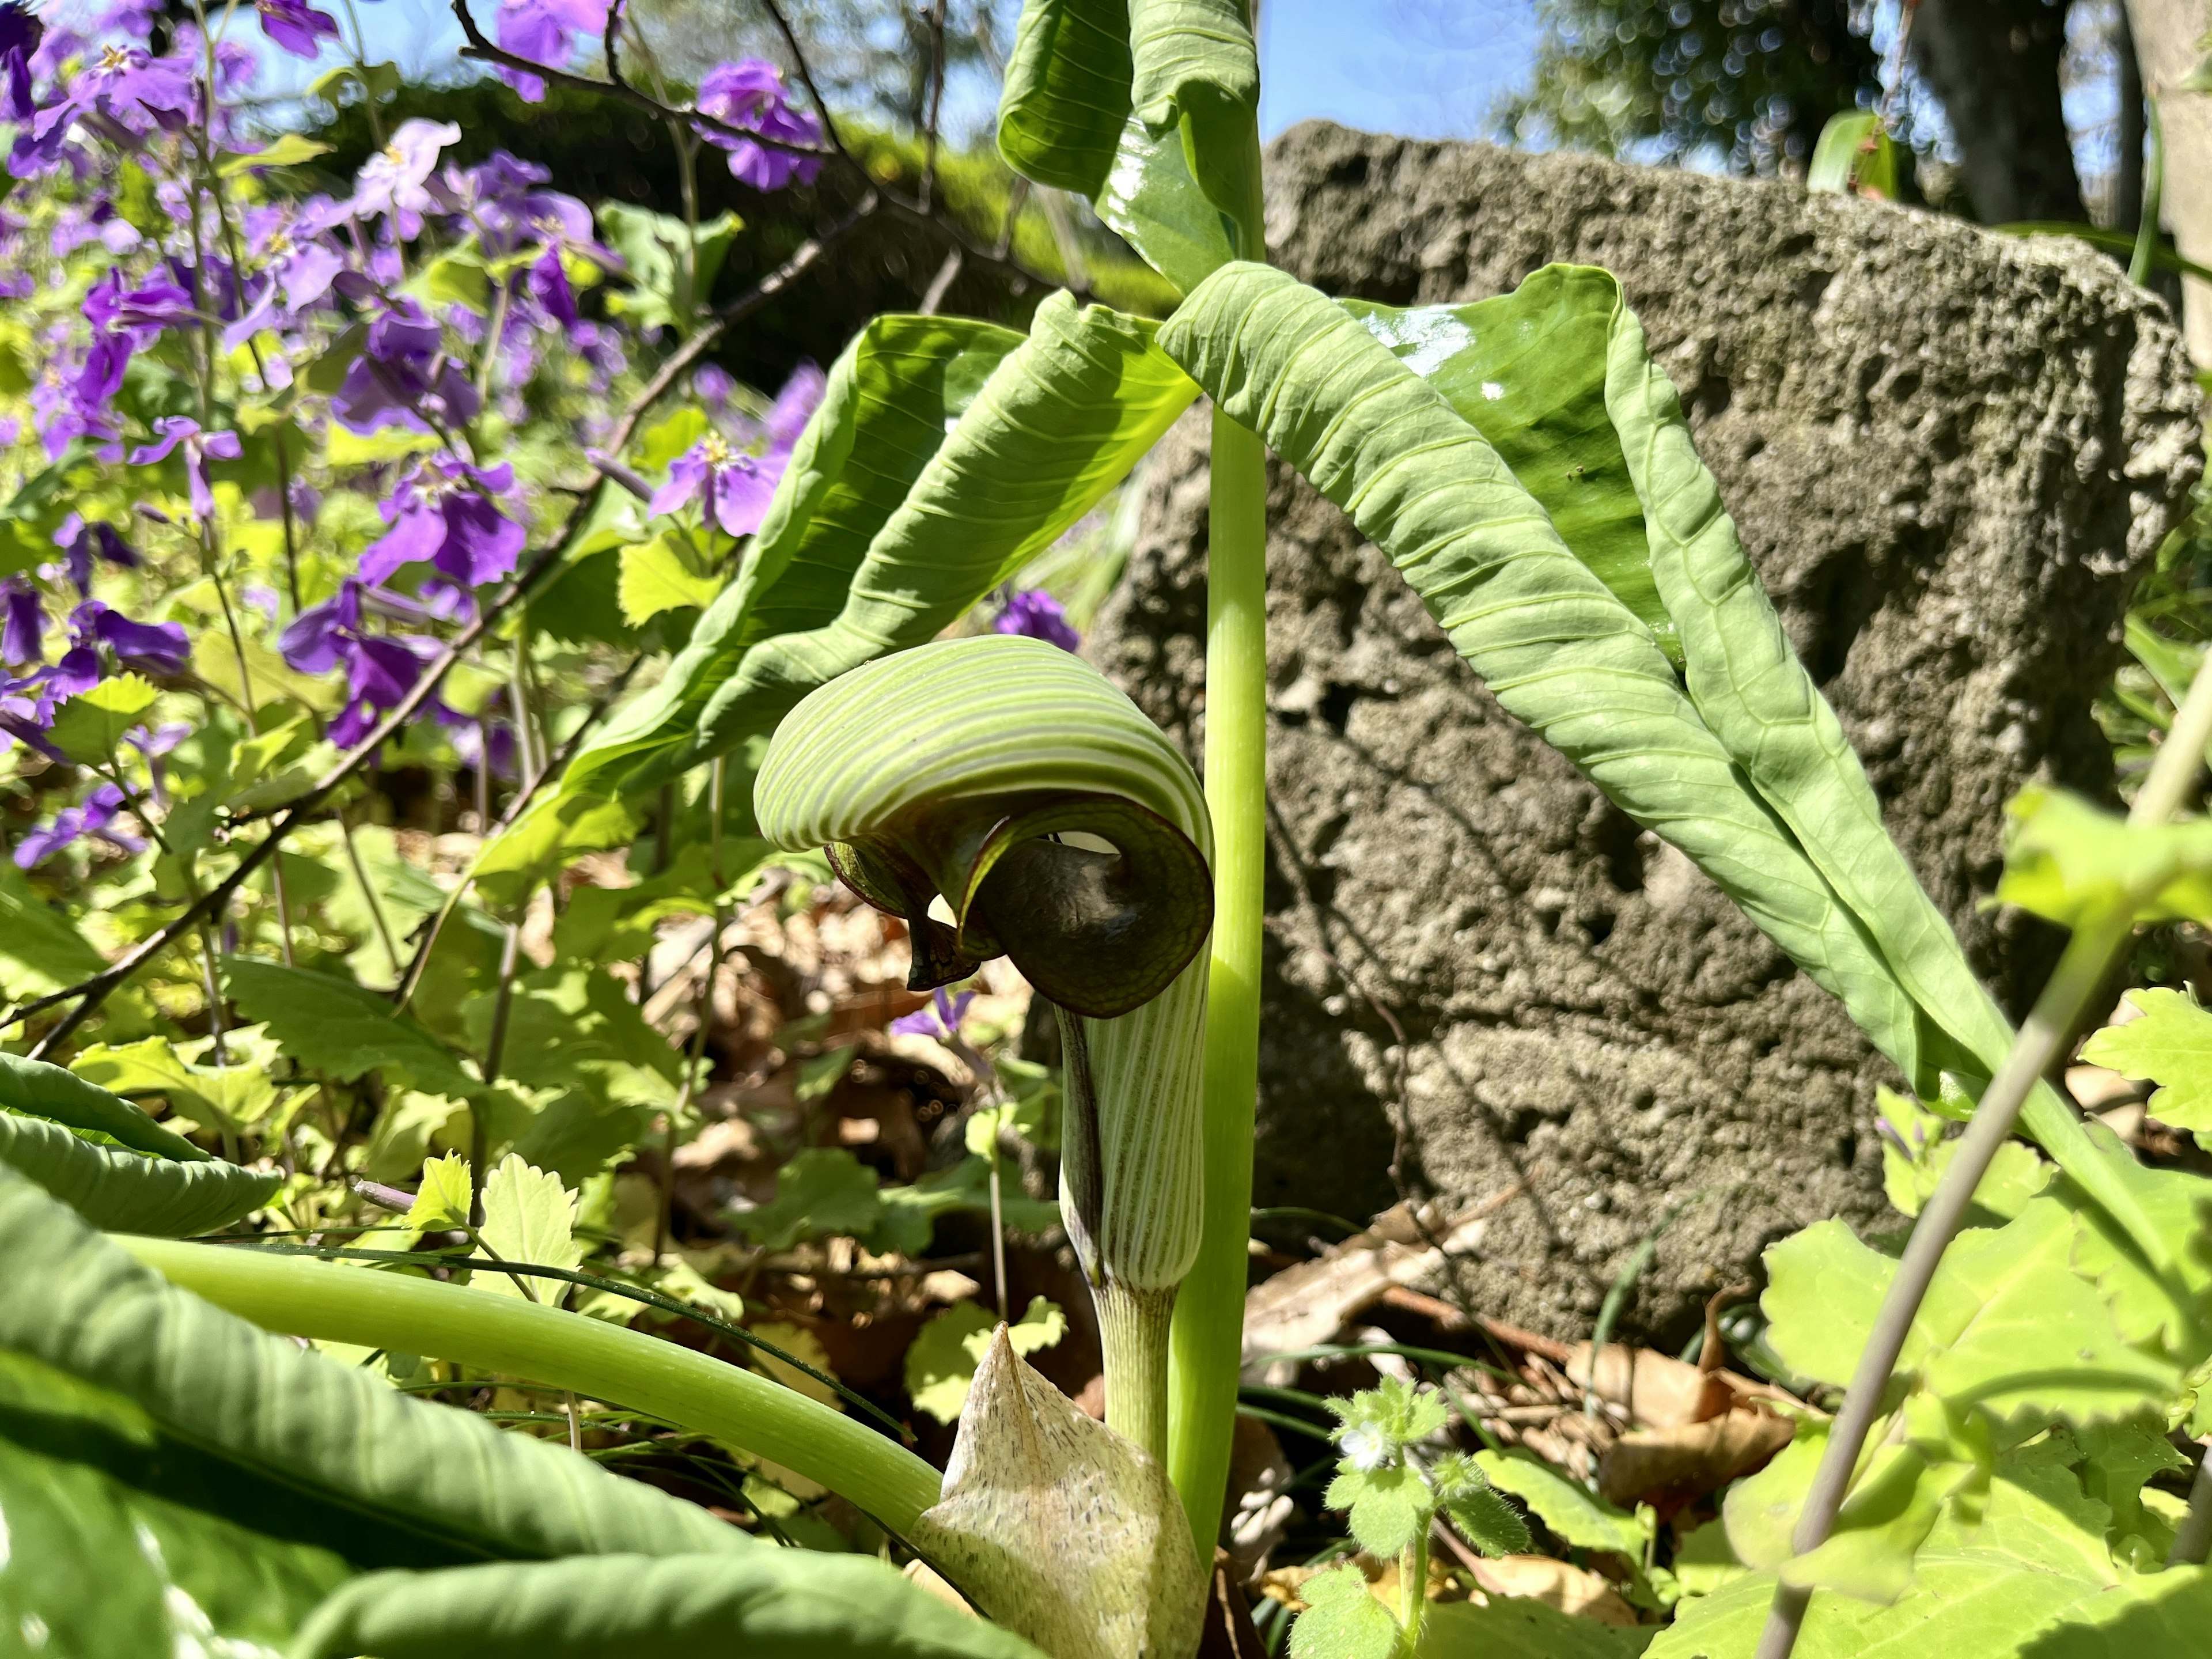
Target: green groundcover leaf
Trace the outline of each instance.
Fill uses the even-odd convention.
[[[958,1612],[905,1581],[895,1569],[875,1559],[763,1547],[737,1556],[611,1557],[556,1564],[488,1565],[427,1573],[385,1573],[361,1578],[331,1598],[291,1649],[289,1659],[345,1659],[365,1651],[386,1659],[717,1659],[742,1653],[749,1659],[1037,1659],[1036,1649],[1008,1632]]]
[[[210,1155],[155,1121],[133,1103],[76,1076],[64,1067],[0,1053],[0,1105],[76,1128],[103,1133],[125,1146],[172,1159],[188,1162],[207,1160]]]
[[[7,1517],[11,1561],[0,1579],[0,1629],[45,1631],[50,1652],[103,1656],[278,1650],[325,1595],[358,1571],[620,1552],[665,1554],[730,1553],[756,1547],[702,1510],[606,1473],[562,1447],[501,1431],[477,1416],[399,1395],[377,1378],[264,1333],[163,1281],[21,1176],[0,1168],[0,1512]]]
[[[33,1181],[99,1229],[165,1237],[187,1237],[219,1228],[265,1206],[283,1183],[280,1173],[256,1173],[222,1161],[173,1162],[92,1143],[53,1123],[11,1113],[0,1113],[0,1160]]]
[[[466,1099],[483,1087],[451,1053],[410,1016],[395,1012],[389,998],[337,976],[233,955],[222,959],[227,987],[239,1007],[256,1020],[265,1022],[269,1036],[304,1066],[349,1082],[373,1070],[395,1067],[424,1091]]]
[[[2197,1006],[2185,992],[2138,988],[2126,996],[2142,1017],[2096,1031],[2081,1050],[2082,1060],[2115,1069],[2130,1079],[2154,1081],[2160,1085],[2146,1105],[2150,1115],[2173,1127],[2199,1132],[2212,1131],[2212,1013]]]
[[[1480,1607],[1471,1601],[1433,1603],[1425,1615],[1419,1659],[1628,1659],[1644,1651],[1658,1632],[1652,1628],[1620,1628],[1566,1614],[1541,1601],[1525,1597],[1498,1597]]]

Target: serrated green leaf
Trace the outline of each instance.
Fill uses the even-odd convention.
[[[493,908],[509,912],[520,909],[536,890],[573,860],[591,852],[626,845],[636,832],[636,820],[623,803],[567,790],[544,799],[484,847],[471,871],[475,885]]]
[[[809,1656],[807,1659],[1042,1659],[1035,1649],[1012,1634],[944,1605],[878,1560],[809,1551],[758,1548],[742,1556],[625,1558],[459,1568],[436,1572],[376,1574],[350,1583],[320,1608],[291,1651],[291,1659],[343,1659],[364,1650],[394,1659],[610,1659],[616,1655],[653,1655],[657,1659],[721,1659],[731,1654]]]
[[[779,1170],[775,1193],[769,1201],[731,1218],[743,1234],[769,1250],[786,1250],[801,1240],[832,1234],[862,1235],[874,1226],[881,1213],[875,1175],[842,1148],[810,1148],[796,1153]]]
[[[1624,1553],[1640,1562],[1653,1531],[1647,1510],[1632,1516],[1614,1507],[1526,1453],[1484,1451],[1475,1454],[1474,1462],[1493,1486],[1517,1498],[1558,1536],[1574,1547]]]
[[[212,1156],[153,1120],[137,1106],[58,1066],[0,1052],[0,1105],[79,1129],[106,1134],[122,1146],[167,1158],[187,1162],[209,1160]]]
[[[1527,1553],[1533,1546],[1523,1518],[1494,1491],[1474,1459],[1454,1452],[1438,1459],[1428,1472],[1441,1506],[1463,1539],[1482,1554],[1496,1556]]]
[[[2212,821],[2197,820],[2151,826],[2132,824],[2068,793],[2031,785],[2007,805],[2006,869],[1996,896],[2069,928],[2116,908],[2131,908],[2141,921],[2212,919]]]
[[[573,1270],[582,1262],[582,1249],[573,1235],[578,1200],[556,1176],[534,1167],[511,1153],[491,1170],[483,1186],[483,1220],[478,1232],[483,1243],[475,1257]],[[557,1281],[521,1281],[493,1267],[478,1267],[472,1272],[471,1286],[497,1294],[557,1304],[565,1288]]]
[[[70,698],[56,714],[49,734],[55,745],[71,759],[88,766],[103,765],[110,760],[127,732],[142,722],[146,711],[151,708],[158,693],[141,675],[125,672],[103,681]]]
[[[1955,1157],[1959,1142],[1942,1134],[1948,1118],[1884,1087],[1877,1087],[1878,1110],[1893,1134],[1882,1137],[1885,1192],[1893,1206],[1907,1217],[1917,1215]],[[1987,1218],[2010,1219],[2048,1185],[2055,1171],[2024,1144],[2010,1140],[2000,1147],[1975,1193],[1974,1206]]]
[[[1291,1628],[1290,1659],[1392,1659],[1401,1646],[1401,1632],[1395,1620],[1370,1592],[1366,1581],[1357,1567],[1346,1563],[1305,1580],[1298,1593],[1307,1607]]]
[[[186,1637],[207,1652],[276,1652],[329,1590],[362,1569],[509,1558],[539,1559],[602,1552],[729,1553],[755,1546],[696,1507],[610,1474],[564,1449],[499,1431],[479,1417],[399,1395],[379,1378],[263,1333],[166,1282],[15,1171],[0,1168],[0,1509],[7,1516],[11,1555],[5,1596],[11,1640],[34,1619],[56,1654],[170,1655]]]
[[[2212,1623],[2212,1569],[2196,1565],[2137,1577],[2124,1582],[2114,1592],[2086,1599],[2058,1614],[2020,1649],[2021,1659],[2111,1659],[2118,1655],[2181,1655],[2202,1650]]]
[[[251,1172],[223,1161],[177,1163],[89,1142],[57,1124],[11,1113],[0,1113],[0,1160],[39,1184],[99,1229],[165,1237],[188,1237],[221,1228],[265,1206],[283,1182],[281,1174]]]
[[[2212,1013],[2198,1006],[2185,992],[2136,988],[2125,997],[2142,1017],[2096,1031],[2080,1052],[2083,1061],[2115,1069],[2131,1080],[2154,1082],[2160,1085],[2146,1104],[2150,1115],[2170,1126],[2201,1133],[2212,1132]]]
[[[469,1225],[473,1196],[471,1169],[467,1159],[454,1152],[426,1161],[415,1199],[405,1216],[406,1227],[416,1233],[444,1231]]]
[[[252,1018],[265,1023],[269,1035],[301,1065],[349,1082],[371,1071],[389,1068],[402,1073],[424,1091],[464,1100],[479,1092],[482,1085],[455,1057],[410,1016],[396,1012],[386,997],[330,975],[246,957],[226,957],[222,963],[231,999]]]
[[[721,573],[697,570],[685,536],[675,532],[665,532],[648,541],[623,548],[620,553],[619,603],[624,621],[634,628],[667,611],[710,606],[726,584]]]
[[[903,1364],[904,1382],[915,1407],[945,1425],[958,1422],[971,1384],[999,1322],[995,1316],[979,1303],[965,1302],[953,1304],[926,1322],[909,1345]],[[1066,1318],[1058,1305],[1037,1296],[1019,1319],[1008,1326],[1008,1338],[1017,1353],[1023,1356],[1056,1346],[1066,1334]]]
[[[250,1053],[240,1053],[239,1033],[231,1033],[228,1065],[198,1064],[187,1058],[171,1039],[154,1036],[122,1047],[94,1043],[80,1051],[71,1062],[73,1071],[92,1083],[120,1094],[160,1093],[167,1098],[172,1115],[221,1133],[241,1134],[260,1123],[278,1103],[277,1088],[264,1066],[254,1064]]]

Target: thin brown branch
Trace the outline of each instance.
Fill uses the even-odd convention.
[[[930,40],[930,94],[925,132],[925,166],[920,203],[925,212],[933,210],[937,177],[940,118],[945,65],[945,0],[934,0],[929,13]]]
[[[611,0],[607,10],[603,35],[603,55],[609,82],[615,86],[627,86],[621,71],[619,61],[619,34],[625,11],[624,0]]]
[[[837,154],[856,167],[860,164],[853,157],[836,125],[829,103],[816,83],[807,58],[788,19],[776,0],[759,0],[778,31],[791,58],[793,69],[823,124],[830,145]]]

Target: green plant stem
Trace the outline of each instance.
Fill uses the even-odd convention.
[[[2177,1530],[2166,1565],[2169,1568],[2203,1565],[2212,1549],[2212,1442],[2200,1445],[2198,1466],[2193,1478],[2188,1511],[2180,1527]]]
[[[1419,1650],[1425,1609],[1429,1555],[1429,1527],[1419,1526],[1401,1555],[1401,1622],[1403,1636],[1403,1651],[1410,1656]]]
[[[1238,1377],[1248,1261],[1257,1065],[1265,840],[1266,651],[1266,474],[1261,441],[1217,410],[1212,418],[1205,781],[1213,832],[1215,898],[1203,1072],[1204,1224],[1198,1258],[1176,1302],[1171,1341],[1168,1461],[1203,1563],[1210,1563],[1224,1495]]]
[[[2148,285],[2157,251],[2165,159],[2162,125],[2155,97],[2144,99],[2149,140],[2140,216],[2128,273],[2130,281],[2139,287]]]
[[[1114,1431],[1160,1460],[1168,1451],[1168,1342],[1175,1291],[1135,1290],[1109,1282],[1094,1286],[1094,1302],[1098,1316],[1103,1372],[1106,1384],[1105,1421]]]
[[[425,1279],[173,1241],[120,1237],[116,1241],[167,1279],[264,1328],[313,1340],[423,1354],[643,1412],[741,1447],[837,1492],[897,1534],[910,1534],[921,1511],[938,1500],[940,1476],[929,1464],[872,1431],[794,1390],[672,1342],[544,1305]]]
[[[1981,1181],[2039,1081],[2055,1060],[2082,1012],[2103,985],[2115,957],[2133,933],[2133,907],[2124,903],[2077,926],[2060,960],[1957,1144],[1957,1152],[1916,1223],[1832,1429],[1791,1540],[1793,1553],[1804,1556],[1826,1540],[1920,1305]],[[2130,812],[2130,823],[2137,826],[2161,823],[2179,808],[2202,769],[2212,729],[2212,673],[2200,670]],[[1779,1583],[1757,1650],[1757,1659],[1787,1659],[1791,1653],[1813,1593],[1808,1589]]]

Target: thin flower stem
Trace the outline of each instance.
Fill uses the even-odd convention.
[[[2030,1091],[2055,1060],[2133,931],[2133,907],[2124,904],[2079,925],[2021,1031],[1983,1096],[1946,1171],[1917,1220],[1828,1437],[1791,1540],[1794,1554],[1805,1555],[1826,1540],[1919,1308],[1980,1182],[2010,1133]],[[2181,807],[2204,764],[2208,740],[2212,742],[2212,672],[2199,671],[2130,813],[2130,823],[2139,827],[2162,823]],[[1779,1583],[1757,1650],[1757,1659],[1790,1659],[1811,1600],[1811,1589]]]
[[[504,940],[491,1024],[483,1063],[483,1082],[487,1090],[498,1080],[511,1011],[514,983],[520,950],[520,923],[509,923]],[[471,1106],[471,1218],[472,1225],[481,1226],[483,1220],[483,1195],[489,1146],[482,1103]]]
[[[1426,1526],[1418,1528],[1402,1552],[1401,1565],[1401,1624],[1403,1633],[1404,1651],[1409,1655],[1419,1652],[1425,1610],[1429,1558],[1429,1529]],[[1415,1480],[1423,1478],[1415,1471]]]
[[[343,811],[335,815],[352,873],[366,896],[373,922],[389,959],[396,984],[404,969],[377,889],[370,880],[355,841],[350,823]],[[281,859],[272,861],[272,867],[282,863]]]

